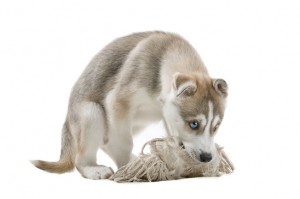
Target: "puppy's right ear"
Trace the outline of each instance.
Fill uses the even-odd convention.
[[[186,97],[194,95],[197,90],[197,85],[195,80],[192,76],[184,74],[178,72],[173,75],[173,83],[172,87],[176,97]]]

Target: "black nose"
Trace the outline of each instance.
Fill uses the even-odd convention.
[[[200,161],[203,162],[210,162],[212,159],[212,154],[208,153],[204,153],[200,154]]]

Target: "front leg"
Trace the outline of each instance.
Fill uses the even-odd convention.
[[[102,148],[114,161],[118,167],[120,167],[128,163],[130,159],[133,146],[133,140],[131,132],[130,111],[129,100],[129,96],[127,96],[124,88],[123,90],[119,90],[115,89],[109,92],[105,100],[105,104],[108,126],[108,142]]]
[[[131,158],[132,157],[131,152],[132,154],[133,143],[133,139],[130,131],[130,127],[127,125],[120,125],[120,126],[113,128],[109,130],[109,140],[107,144],[103,147],[103,149],[113,160],[116,164],[118,168],[127,164]]]

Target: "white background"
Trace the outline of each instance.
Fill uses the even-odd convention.
[[[41,1],[37,0],[17,1],[0,1],[0,114],[1,128],[0,132],[1,184],[0,198],[103,198],[117,196],[121,198],[131,197],[146,198],[154,197],[179,198],[299,198],[299,170],[300,166],[299,155],[299,116],[300,18],[300,8],[296,0],[250,1],[231,0],[215,1],[160,1],[156,0],[146,1],[91,1],[61,0]],[[217,178],[200,178],[166,182],[137,184],[119,184],[105,180],[95,181],[84,179],[76,172],[61,175],[49,174],[34,168],[28,161],[32,159],[57,160],[60,152],[60,131],[65,118],[68,98],[72,86],[93,55],[109,42],[117,37],[144,30],[163,30],[179,33],[189,41],[199,52],[208,68],[212,77],[221,77],[227,81],[230,88],[226,116],[217,136],[217,142],[223,146],[237,168],[233,174]],[[137,153],[144,141],[164,134],[160,124],[151,127],[144,136],[139,136],[135,150]],[[109,160],[99,155],[106,164],[110,164]]]

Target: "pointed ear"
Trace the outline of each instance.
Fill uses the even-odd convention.
[[[228,93],[228,87],[226,81],[222,79],[214,79],[213,82],[213,86],[216,92],[222,96],[225,97],[227,97]]]
[[[191,76],[176,72],[173,76],[173,89],[176,96],[177,97],[181,96],[182,97],[192,96],[197,91],[197,87],[196,82]]]

